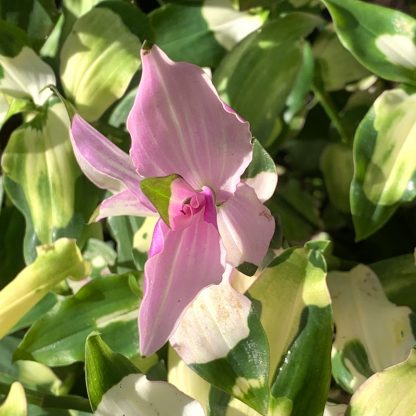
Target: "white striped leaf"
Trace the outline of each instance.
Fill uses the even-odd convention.
[[[273,262],[271,267],[262,274],[249,290],[250,296],[261,303],[261,322],[266,332],[270,348],[270,373],[271,393],[270,414],[282,415],[303,414],[318,414],[323,411],[327,397],[330,380],[330,356],[332,336],[332,317],[329,293],[325,282],[326,272],[326,264],[319,247],[310,243],[307,247],[287,250]]]
[[[415,41],[416,29],[416,20],[400,11],[371,4],[362,1],[352,0],[323,0],[332,16],[337,34],[343,44],[361,63],[378,76],[391,80],[416,84],[416,45]]]
[[[354,160],[355,170],[351,188],[351,207],[357,238],[362,239],[372,234],[388,220],[401,203],[412,200],[416,195],[416,132],[416,94],[409,95],[402,90],[397,89],[384,92],[378,98],[357,129],[354,141]]]
[[[415,336],[412,331],[412,320],[414,316],[409,307],[399,307],[388,301],[381,285],[375,273],[368,266],[360,265],[348,272],[330,272],[328,279],[328,283],[333,302],[334,318],[337,330],[333,350],[333,374],[338,383],[349,392],[353,392],[369,377],[375,372],[403,361],[407,356],[411,348],[416,342]]]
[[[221,285],[214,285],[204,289],[197,297],[183,315],[170,341],[180,357],[204,379],[242,401],[262,414],[266,414],[269,398],[268,381],[269,365],[267,340],[256,313],[249,299],[235,291],[225,280]]]

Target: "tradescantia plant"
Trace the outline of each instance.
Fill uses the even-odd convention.
[[[0,416],[27,415],[223,416],[414,415],[416,411],[415,349],[416,341],[416,240],[415,219],[416,139],[415,132],[416,8],[401,1],[386,9],[379,1],[343,0],[209,0],[152,2],[65,0],[58,2],[35,0],[18,3],[0,0],[0,131],[1,165],[0,188]]]

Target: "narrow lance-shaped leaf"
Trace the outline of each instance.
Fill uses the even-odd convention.
[[[266,414],[269,399],[268,380],[269,366],[267,340],[254,308],[249,299],[235,291],[225,280],[219,285],[213,285],[202,290],[183,315],[176,330],[170,340],[172,345],[183,360],[198,374],[206,380],[242,401],[262,414]]]
[[[89,270],[88,264],[84,262],[74,240],[64,239],[60,239],[55,244],[42,246],[38,247],[38,256],[34,263],[27,267],[10,283],[0,291],[0,338],[5,335],[22,316],[27,312],[56,285],[66,278],[80,279],[86,276]]]
[[[262,274],[249,290],[250,296],[261,303],[261,321],[265,329],[270,347],[270,354],[271,414],[287,415],[302,414],[318,414],[323,411],[327,397],[331,377],[330,358],[332,335],[332,317],[329,293],[325,282],[326,272],[326,264],[319,247],[310,244],[306,248],[289,249],[276,259],[272,266]]]
[[[106,391],[121,381],[126,375],[139,373],[139,371],[127,358],[120,354],[112,351],[108,345],[104,342],[99,334],[92,334],[86,339],[85,354],[86,378],[86,383],[88,392],[88,396],[93,410],[97,410],[96,409]]]
[[[336,31],[343,45],[365,66],[370,70],[381,77],[394,81],[405,82],[416,85],[416,46],[415,42],[416,28],[416,20],[400,11],[379,6],[356,0],[323,0],[331,14],[335,24]]]
[[[384,92],[375,102],[373,106],[364,118],[357,130],[354,142],[354,158],[355,170],[351,188],[351,207],[357,239],[362,239],[370,235],[385,224],[401,203],[412,200],[416,195],[416,160],[414,156],[416,152],[416,112],[415,108],[416,94],[408,95],[402,90],[397,89]]]
[[[401,416],[414,414],[416,407],[416,349],[413,347],[407,360],[383,371],[375,374],[362,385],[352,398],[346,414],[350,416]]]
[[[116,351],[131,357],[138,356],[137,311],[140,298],[130,289],[129,274],[120,276],[108,276],[104,278],[94,280],[83,287],[74,295],[58,301],[54,308],[47,313],[31,327],[18,347],[14,357],[18,359],[32,359],[51,366],[61,366],[84,360],[84,346],[87,336],[93,331],[100,331],[105,341]]]
[[[376,371],[380,371],[392,365],[403,361],[411,348],[416,342],[415,336],[412,331],[412,313],[408,307],[399,307],[387,300],[382,287],[376,275],[366,266],[360,265],[348,272],[330,272],[328,279],[328,283],[333,301],[334,317],[337,330],[334,344],[333,365],[333,374],[338,383],[349,392],[353,392],[369,377]],[[382,326],[377,323],[383,322]]]

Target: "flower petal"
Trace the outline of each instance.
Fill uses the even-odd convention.
[[[136,172],[130,157],[85,121],[81,116],[75,115],[72,122],[71,132],[72,132],[71,138],[76,159],[85,175],[97,186],[101,188],[110,190],[114,193],[121,191],[127,188],[136,195],[140,194],[144,200],[144,198],[139,187],[140,177]]]
[[[136,195],[133,194],[130,190],[126,189],[105,199],[99,206],[97,215],[93,220],[98,221],[104,218],[108,217],[125,215],[138,216],[144,216],[155,215],[155,212],[147,207],[140,203]]]
[[[218,210],[218,226],[222,241],[225,247],[227,255],[226,260],[235,267],[244,262],[248,262],[259,265],[266,254],[269,245],[275,229],[275,221],[268,208],[263,205],[258,199],[253,189],[245,184],[240,184],[237,189],[235,195],[226,201]]]
[[[149,355],[159,349],[168,339],[176,327],[179,318],[184,310],[199,292],[207,285],[220,283],[224,269],[224,252],[221,246],[218,231],[212,224],[205,222],[202,213],[194,216],[191,224],[185,229],[172,231],[160,220],[155,230],[154,238],[159,243],[151,246],[153,256],[149,258],[145,266],[144,297],[142,301],[139,314],[140,346],[142,355]],[[163,236],[163,245],[161,241]]]
[[[251,134],[248,123],[244,121],[231,109],[222,102],[207,75],[199,68],[191,64],[173,62],[155,45],[148,49],[142,50],[143,73],[134,105],[127,120],[128,129],[132,137],[132,145],[130,153],[138,172],[145,177],[152,177],[176,174],[181,176],[196,190],[200,190],[204,186],[209,186],[220,200],[226,199],[226,194],[234,192],[242,174],[252,158]]]
[[[161,415],[184,416],[205,416],[204,411],[200,403],[179,391],[175,386],[163,381],[149,381],[144,374],[132,374],[125,377],[117,384],[112,387],[103,395],[102,399],[97,408],[94,416],[111,416],[115,415],[134,416],[154,416]]]

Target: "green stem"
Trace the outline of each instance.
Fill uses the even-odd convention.
[[[78,396],[69,395],[63,396],[56,396],[28,389],[25,386],[25,393],[28,403],[44,408],[67,409],[77,410],[87,412],[91,412],[91,407],[88,399]],[[0,394],[7,395],[10,389],[10,385],[0,382]]]
[[[320,103],[329,118],[338,132],[341,138],[342,142],[347,144],[350,143],[350,138],[345,127],[344,126],[337,110],[331,98],[327,92],[323,88],[319,87],[315,82],[312,87],[315,96]]]

